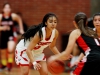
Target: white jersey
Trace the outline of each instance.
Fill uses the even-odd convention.
[[[36,60],[34,61],[38,61],[43,60],[44,57],[41,56],[44,56],[43,50],[50,45],[50,44],[53,40],[55,36],[55,29],[53,30],[51,35],[49,39],[47,41],[46,38],[46,34],[45,27],[42,28],[43,39],[37,44],[36,45],[34,49],[33,48],[32,53],[34,53],[34,56]],[[19,56],[19,58],[23,57],[26,61],[26,58],[29,63],[29,59],[26,53],[26,50],[29,44],[31,40],[30,38],[30,41],[28,39],[24,44],[24,39],[23,39],[17,44],[16,49],[16,53],[15,54],[18,59]],[[19,62],[22,64],[25,64],[23,63]],[[16,63],[18,61],[17,59]],[[40,56],[42,57],[39,57]],[[16,58],[15,57],[15,59],[16,59]]]

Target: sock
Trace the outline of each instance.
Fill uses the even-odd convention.
[[[11,58],[8,58],[8,64],[7,65],[8,71],[12,71],[11,70],[13,66],[13,58],[9,57]]]
[[[6,66],[7,64],[7,60],[6,59],[2,59],[1,62],[3,66]]]
[[[13,58],[8,58],[8,63],[13,63]]]

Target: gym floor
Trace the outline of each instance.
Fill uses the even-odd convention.
[[[8,72],[7,70],[0,71],[0,75],[22,75],[20,73],[20,69],[18,68],[14,68],[10,71],[12,72]],[[28,75],[39,75],[38,71],[36,71],[32,69],[30,69],[30,74]],[[69,73],[68,72],[64,72],[59,75],[69,75]],[[49,75],[51,75],[50,72]]]

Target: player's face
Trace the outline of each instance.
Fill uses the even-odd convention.
[[[49,30],[54,30],[52,29],[56,28],[57,24],[57,18],[53,16],[51,17],[49,17],[49,18],[45,24],[47,25],[47,28],[51,29]]]
[[[6,13],[10,13],[11,11],[10,5],[8,4],[6,4],[3,9],[3,12]]]
[[[100,29],[100,16],[95,16],[93,20],[93,23],[96,29]]]

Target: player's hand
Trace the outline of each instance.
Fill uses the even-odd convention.
[[[35,70],[39,70],[41,67],[41,65],[39,63],[35,62],[33,62],[33,66]]]
[[[70,54],[67,58],[66,56],[66,60],[69,60],[74,56]]]
[[[67,57],[61,55],[61,54],[58,54],[50,56],[49,61],[52,60],[52,61],[59,60],[70,60],[72,57],[72,55],[67,56]]]
[[[48,58],[48,62],[57,60],[56,56],[54,55],[53,55]]]
[[[77,66],[80,61],[78,60],[77,60],[69,67],[71,68],[75,66]]]
[[[54,56],[50,56],[47,60],[47,62],[55,61],[56,60]]]

